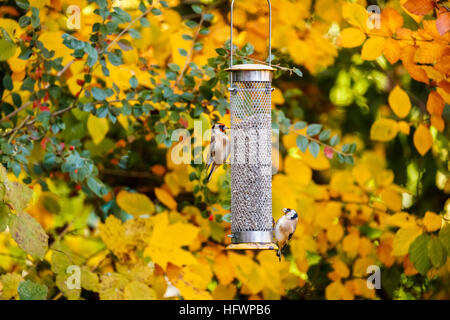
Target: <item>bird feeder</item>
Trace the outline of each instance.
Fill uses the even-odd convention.
[[[273,243],[272,222],[272,163],[271,94],[273,90],[271,86],[273,68],[271,66],[271,5],[269,0],[269,52],[268,65],[260,64],[245,64],[233,65],[233,0],[231,4],[230,24],[230,69],[230,82],[231,132],[231,157],[231,233],[232,243],[226,249],[277,249],[277,245]]]

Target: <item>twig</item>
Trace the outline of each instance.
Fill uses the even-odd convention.
[[[118,41],[122,36],[123,35],[130,30],[132,25],[143,17],[147,15],[155,6],[158,2],[159,1],[156,1],[144,12],[129,23],[116,37],[111,43],[107,46],[106,51],[110,51],[109,50],[114,44],[118,42]]]

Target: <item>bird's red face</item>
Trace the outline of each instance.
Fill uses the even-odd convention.
[[[221,132],[225,132],[226,129],[229,129],[222,123],[218,123],[218,126]]]

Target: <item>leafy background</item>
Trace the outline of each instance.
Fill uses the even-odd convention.
[[[175,129],[186,128],[192,135],[194,119],[201,121],[203,132],[215,121],[230,123],[226,72],[229,54],[229,2],[220,0],[184,1],[92,0],[2,0],[0,26],[1,105],[0,110],[0,299],[433,299],[450,298],[449,154],[450,48],[450,15],[447,2],[430,0],[382,1],[375,3],[382,8],[379,29],[368,28],[366,7],[374,2],[335,0],[273,1],[273,56],[276,67],[272,110],[273,128],[280,130],[280,149],[273,149],[273,160],[279,171],[273,178],[273,215],[277,220],[283,207],[294,207],[299,213],[299,226],[280,264],[273,251],[226,252],[230,223],[229,167],[221,168],[206,185],[203,165],[174,164],[171,153],[188,141],[186,136],[171,137]],[[263,62],[266,58],[268,13],[265,1],[236,0],[236,63]],[[366,287],[367,267],[374,264],[381,267],[382,289],[371,290]],[[69,289],[66,282],[70,265],[81,267],[81,289]],[[72,4],[80,8],[80,29],[71,30],[66,22],[75,23]],[[207,150],[207,142],[196,142],[191,151]]]

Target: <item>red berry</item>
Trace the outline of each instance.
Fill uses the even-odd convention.
[[[213,215],[210,215],[208,218],[209,221],[213,221],[213,217],[214,219]]]
[[[81,186],[82,185],[78,184],[75,186],[75,190],[79,191],[80,189],[81,191]]]
[[[74,172],[76,175],[78,173],[78,169],[75,169]]]
[[[44,98],[43,99],[44,101],[48,101],[49,100],[49,96],[48,92],[46,92]]]
[[[38,100],[34,100],[33,103],[33,108],[39,107],[40,105],[40,101]]]
[[[43,70],[39,68],[40,69],[36,69],[35,74],[36,79],[38,79],[42,77],[43,71]]]
[[[76,148],[73,146],[71,146],[69,147],[70,151],[72,151]]]
[[[85,81],[81,79],[79,79],[75,82],[80,86],[81,86],[85,84]]]

